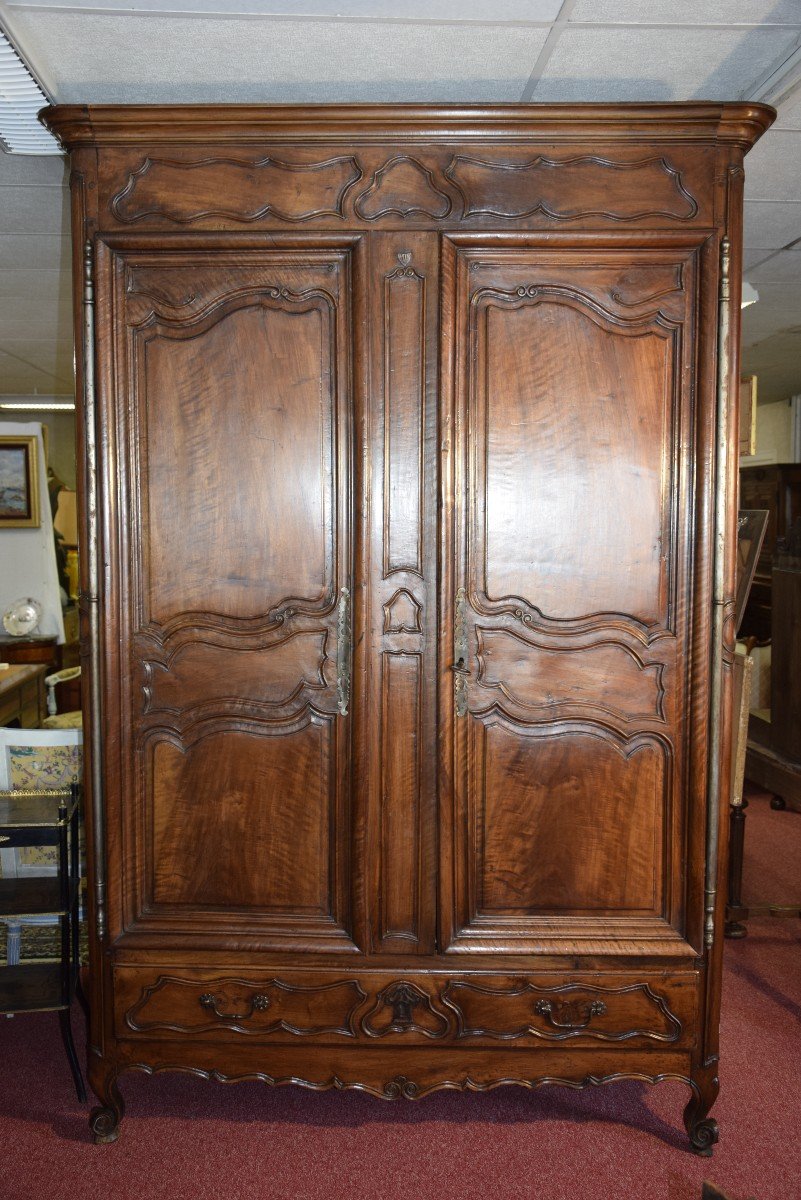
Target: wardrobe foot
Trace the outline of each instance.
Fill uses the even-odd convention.
[[[93,1140],[95,1144],[108,1144],[116,1141],[119,1136],[121,1123],[124,1113],[124,1102],[114,1079],[106,1081],[101,1087],[93,1087],[101,1101],[101,1105],[90,1112],[89,1122]]]
[[[703,1157],[712,1157],[712,1147],[718,1142],[719,1134],[717,1122],[712,1118],[708,1114],[717,1097],[719,1089],[719,1081],[715,1074],[705,1074],[695,1080],[692,1095],[684,1111],[684,1123],[690,1142],[692,1152]]]
[[[90,1114],[90,1126],[94,1144],[110,1144],[118,1139],[120,1131],[118,1115],[111,1109],[103,1107],[99,1107],[92,1110]]]

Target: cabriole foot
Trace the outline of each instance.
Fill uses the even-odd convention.
[[[119,1136],[120,1124],[124,1114],[124,1103],[116,1083],[116,1079],[112,1077],[103,1081],[101,1085],[92,1085],[101,1102],[100,1106],[93,1109],[90,1114],[89,1122],[93,1140],[97,1144],[107,1144],[116,1141]]]
[[[111,1108],[97,1107],[90,1112],[90,1126],[94,1144],[107,1144],[116,1141],[119,1136],[119,1117]]]
[[[690,1142],[691,1151],[700,1156],[711,1157],[713,1146],[718,1142],[719,1134],[717,1122],[708,1115],[717,1097],[719,1089],[719,1081],[715,1072],[709,1069],[693,1077],[693,1089],[691,1097],[684,1111],[684,1123]]]

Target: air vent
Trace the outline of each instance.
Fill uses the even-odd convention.
[[[0,149],[10,153],[37,155],[52,155],[62,153],[59,145],[37,120],[37,112],[50,102],[4,33],[0,29]]]

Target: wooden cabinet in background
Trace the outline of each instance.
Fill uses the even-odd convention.
[[[89,729],[92,1022],[88,1076],[103,1105],[91,1117],[96,1140],[116,1138],[122,1107],[117,1078],[132,1067],[365,1090],[380,1097],[421,1097],[438,1088],[678,1077],[692,1090],[684,1118],[694,1149],[707,1153],[715,1139],[719,1002],[729,741],[736,492],[737,323],[743,153],[771,122],[768,108],[701,104],[598,107],[54,108],[45,119],[71,151],[84,443],[82,591],[93,666]],[[716,495],[726,552],[715,559]]]
[[[771,464],[762,466],[749,466],[740,468],[740,507],[744,509],[763,509],[769,512],[768,523],[751,590],[740,630],[740,637],[756,636],[761,642],[771,639],[771,620],[772,598],[771,570],[779,539],[787,538],[794,523],[801,519],[801,464]]]
[[[39,728],[47,713],[44,678],[47,669],[34,663],[11,665],[0,672],[0,726],[11,726],[28,729]]]
[[[80,644],[78,610],[76,606],[70,606],[63,610],[64,633],[65,637],[64,643],[58,644],[56,635],[36,634],[25,636],[15,636],[5,633],[0,634],[0,661],[15,664],[34,663],[46,665],[53,671],[79,665],[80,661]]]

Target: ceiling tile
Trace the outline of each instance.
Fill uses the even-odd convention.
[[[546,101],[733,99],[760,77],[795,40],[795,31],[779,29],[745,29],[695,30],[632,28],[602,29],[575,29],[568,26],[562,33],[534,91],[533,99]]]
[[[744,207],[744,243],[748,249],[779,249],[801,236],[801,202],[746,201]]]
[[[801,248],[797,250],[783,251],[772,256],[760,266],[751,269],[748,274],[749,281],[753,283],[758,289],[765,283],[774,284],[801,284]]]
[[[778,130],[782,128],[801,130],[801,86],[799,86],[778,109],[777,119],[773,129]]]
[[[333,23],[259,20],[239,21],[93,15],[16,9],[14,28],[25,45],[35,68],[38,57],[48,64],[59,102],[259,102],[517,100],[549,31],[539,27],[403,24]]]
[[[745,195],[747,199],[780,200],[796,201],[801,200],[801,133],[771,130],[750,151],[745,161]]]
[[[0,185],[35,186],[39,185],[60,186],[66,183],[68,176],[68,164],[65,156],[47,155],[32,155],[10,154],[0,150]]]
[[[0,394],[24,394],[35,391],[69,391],[73,385],[73,343],[56,343],[51,340],[37,342],[13,340],[0,348]]]
[[[57,374],[66,367],[71,374],[73,358],[73,342],[71,336],[60,339],[31,337],[4,339],[2,350],[4,355],[21,363],[36,363],[46,370]]]
[[[297,20],[305,17],[441,21],[479,21],[495,24],[509,21],[550,22],[556,19],[564,0],[493,0],[491,7],[486,0],[404,0],[399,9],[398,0],[22,0],[10,6],[16,9],[37,8],[103,11],[128,13],[155,12],[240,16],[245,15],[290,17]]]
[[[0,233],[24,233],[69,234],[70,227],[68,194],[60,187],[37,186],[33,187],[11,186],[0,188]]]
[[[666,23],[687,25],[700,24],[719,24],[723,25],[773,23],[801,25],[798,0],[704,0],[703,4],[695,0],[578,0],[570,16],[570,22],[638,24]]]
[[[0,269],[27,269],[31,270],[46,269],[57,269],[68,270],[71,259],[71,239],[68,235],[0,234]]]
[[[763,249],[744,249],[742,257],[742,263],[744,275],[753,269],[756,265],[764,260],[767,256],[771,254],[771,251]],[[0,276],[0,289],[2,289],[2,276]]]
[[[749,280],[756,283],[760,297],[758,302],[742,310],[742,332],[744,344],[751,345],[758,341],[779,331],[801,327],[801,290],[792,284],[759,282]]]
[[[770,336],[746,351],[741,359],[744,373],[756,374],[758,378],[758,398],[761,403],[783,400],[801,392],[801,372],[798,367],[801,362],[801,328]]]
[[[0,300],[9,297],[20,297],[41,302],[71,303],[71,291],[69,270],[49,269],[28,270],[20,269],[4,270],[0,267]]]
[[[38,339],[52,338],[58,340],[72,337],[73,330],[71,305],[68,301],[60,304],[55,294],[51,301],[21,297],[0,296],[0,346],[8,346],[10,339],[29,338],[34,330]]]

